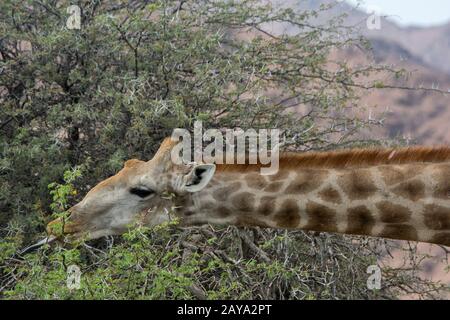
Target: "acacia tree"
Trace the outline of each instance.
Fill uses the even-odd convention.
[[[209,227],[181,231],[172,225],[145,233],[140,229],[114,241],[119,243],[113,246],[107,241],[97,241],[86,247],[44,249],[20,262],[10,257],[18,247],[41,236],[50,211],[63,210],[80,199],[90,186],[118,170],[129,157],[149,159],[163,138],[176,127],[191,128],[195,120],[202,120],[206,128],[276,128],[284,130],[286,147],[297,150],[332,148],[355,143],[352,139],[359,129],[370,124],[347,110],[357,109],[359,89],[383,88],[383,83],[373,80],[378,72],[390,72],[397,77],[402,73],[380,65],[353,67],[342,61],[332,61],[329,53],[348,47],[362,48],[368,44],[342,25],[339,17],[318,26],[310,22],[329,6],[316,10],[296,12],[254,0],[228,1],[173,1],[106,1],[17,1],[5,0],[0,5],[0,180],[0,202],[2,233],[2,289],[8,289],[6,296],[29,298],[103,297],[212,298],[367,298],[395,296],[395,290],[411,279],[395,272],[388,273],[389,285],[380,292],[368,291],[365,286],[367,265],[376,258],[364,244],[353,245],[348,237],[325,235],[314,237],[308,233],[229,228],[212,232]],[[74,292],[60,287],[65,280],[66,259],[84,265],[87,289]],[[81,29],[67,28],[68,6],[74,4],[81,8]],[[295,27],[289,35],[273,32],[273,26],[288,25]],[[70,170],[75,166],[82,169],[82,175],[75,180]],[[420,291],[427,285],[418,281],[408,291]]]

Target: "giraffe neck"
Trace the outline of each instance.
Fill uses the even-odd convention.
[[[316,167],[281,168],[277,174],[272,176],[261,176],[259,170],[231,171],[218,171],[206,190],[187,198],[179,199],[178,207],[182,222],[186,225],[195,225],[209,223],[320,231],[428,242],[450,246],[450,162],[416,163],[333,169]]]

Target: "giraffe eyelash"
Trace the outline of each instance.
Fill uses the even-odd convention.
[[[138,188],[131,188],[130,191],[130,193],[138,196],[141,198],[145,198],[155,193],[153,190]]]

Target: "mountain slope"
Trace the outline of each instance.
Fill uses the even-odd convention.
[[[412,72],[406,84],[412,87],[434,87],[446,91],[450,90],[450,60],[448,56],[450,52],[450,24],[435,27],[425,28],[402,27],[387,19],[381,17],[381,30],[368,30],[366,23],[369,14],[349,5],[345,2],[341,2],[331,9],[321,14],[313,23],[322,23],[338,15],[347,14],[344,25],[355,26],[357,30],[371,41],[375,62],[389,64],[399,68],[404,68]],[[391,110],[385,122],[385,130],[379,130],[376,134],[382,137],[393,137],[398,136],[410,138],[418,143],[429,144],[437,144],[450,143],[450,132],[448,128],[450,121],[450,96],[426,91],[392,90],[381,90],[366,96],[362,99],[362,104],[367,107],[378,106],[371,111],[373,117],[387,109]],[[291,0],[272,0],[273,5],[293,8],[295,10],[318,10],[322,4],[334,2],[333,0],[309,0],[305,1]],[[362,64],[361,58],[355,50],[349,50],[341,54],[340,58],[355,64]],[[296,33],[296,28],[281,24],[277,26],[271,26],[273,31],[277,33]]]

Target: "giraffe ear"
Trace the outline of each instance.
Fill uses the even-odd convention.
[[[185,190],[189,192],[197,192],[203,189],[209,183],[213,176],[215,172],[216,166],[213,164],[201,164],[199,165],[195,165],[191,170],[185,177],[184,182],[185,180]]]

